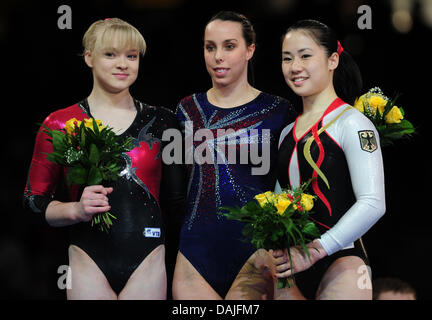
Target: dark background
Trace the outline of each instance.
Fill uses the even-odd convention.
[[[364,237],[373,270],[373,277],[390,276],[401,278],[414,286],[420,299],[432,299],[428,256],[431,219],[429,184],[432,177],[428,151],[430,134],[429,122],[432,117],[428,91],[430,71],[432,66],[429,41],[432,35],[431,25],[424,17],[428,12],[421,2],[414,0],[410,13],[412,24],[408,31],[400,32],[394,26],[392,1],[321,0],[309,1],[278,0],[219,1],[166,0],[89,1],[7,1],[0,3],[1,76],[2,118],[1,162],[0,271],[0,297],[8,299],[65,299],[65,292],[57,288],[58,266],[67,264],[67,243],[63,229],[39,227],[31,224],[21,208],[21,199],[32,154],[37,126],[52,111],[69,106],[89,95],[92,84],[91,73],[80,56],[82,36],[93,21],[109,17],[119,17],[137,27],[145,37],[148,47],[146,55],[141,63],[139,77],[131,90],[133,96],[144,102],[173,109],[181,98],[192,93],[206,90],[212,85],[204,66],[202,45],[203,29],[210,17],[220,10],[233,10],[246,14],[255,25],[258,44],[254,59],[255,85],[258,89],[291,99],[299,109],[301,101],[292,95],[285,83],[280,69],[280,38],[286,28],[297,19],[311,18],[320,20],[335,29],[345,49],[352,54],[362,70],[365,91],[377,85],[389,96],[401,93],[398,104],[405,109],[406,117],[417,127],[418,133],[412,140],[401,142],[394,147],[383,151],[385,167],[387,213]],[[68,4],[72,10],[72,30],[60,30],[56,24],[61,15],[56,11],[61,4]],[[361,15],[356,9],[364,3],[372,8],[372,30],[359,30],[357,22]]]

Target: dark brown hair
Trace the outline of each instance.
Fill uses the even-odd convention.
[[[373,281],[373,299],[376,300],[382,292],[388,292],[403,293],[407,294],[412,293],[415,299],[417,298],[415,289],[408,283],[397,278],[392,278],[389,277],[385,278],[380,278]]]

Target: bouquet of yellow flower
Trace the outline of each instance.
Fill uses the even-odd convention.
[[[44,132],[51,138],[47,140],[53,144],[53,152],[48,154],[47,159],[54,163],[67,167],[67,182],[71,185],[94,185],[99,184],[103,181],[115,181],[121,169],[119,165],[122,159],[122,153],[130,150],[132,146],[132,137],[124,140],[114,134],[112,128],[102,125],[102,121],[92,118],[79,121],[75,118],[66,121],[64,130],[52,130],[43,125],[46,130]],[[91,222],[92,226],[98,225],[100,230],[107,232],[112,224],[111,218],[116,219],[116,217],[109,212],[94,214]]]
[[[404,118],[404,110],[401,108],[395,105],[398,95],[391,99],[384,95],[380,88],[375,87],[355,100],[354,107],[367,116],[373,123],[379,132],[381,144],[383,146],[392,145],[393,141],[404,137],[408,137],[415,132],[413,124]]]
[[[312,241],[320,235],[319,231],[314,222],[309,219],[309,216],[313,207],[315,196],[304,193],[310,181],[295,189],[282,189],[283,193],[277,194],[270,191],[256,195],[253,200],[250,201],[242,207],[221,207],[218,213],[230,219],[240,221],[246,224],[241,232],[258,249],[263,248],[267,250],[272,249],[280,249],[289,248],[293,246],[300,246],[310,259],[310,255],[306,244]],[[278,279],[278,289],[291,286],[293,282],[292,275],[288,278]],[[289,249],[288,251],[290,264],[292,269],[292,261]]]

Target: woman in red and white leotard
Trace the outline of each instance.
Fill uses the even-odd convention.
[[[318,21],[304,20],[289,28],[283,39],[282,50],[282,70],[288,86],[298,95],[302,97],[303,113],[282,131],[279,143],[277,193],[283,188],[294,188],[313,177],[312,192],[317,196],[311,218],[315,221],[321,232],[321,237],[308,244],[311,259],[307,258],[299,248],[290,248],[293,259],[293,266],[291,270],[286,251],[273,250],[278,278],[295,274],[296,286],[290,289],[275,290],[275,299],[372,299],[367,255],[360,237],[385,213],[384,173],[377,129],[363,114],[349,106],[360,92],[361,78],[356,65],[349,55],[345,52],[331,29]]]

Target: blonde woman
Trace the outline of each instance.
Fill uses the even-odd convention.
[[[181,212],[183,197],[183,184],[181,167],[177,165],[163,165],[161,156],[164,144],[161,138],[164,129],[177,128],[177,122],[173,113],[168,109],[150,106],[135,99],[130,94],[129,89],[138,76],[140,54],[144,55],[146,48],[145,40],[138,30],[121,19],[114,18],[97,21],[90,26],[83,38],[84,58],[93,75],[93,89],[86,99],[69,107],[51,113],[43,122],[48,128],[59,130],[64,128],[66,121],[75,117],[78,121],[91,117],[101,120],[103,124],[113,128],[117,135],[123,138],[133,137],[133,149],[123,154],[125,160],[118,180],[111,185],[96,185],[83,188],[67,186],[70,198],[67,202],[58,201],[54,196],[56,188],[61,186],[60,181],[67,169],[48,161],[45,155],[53,149],[42,129],[38,132],[24,197],[26,207],[36,213],[52,227],[69,226],[70,232],[69,261],[73,284],[67,291],[67,299],[166,299],[167,278],[165,264],[165,232],[161,215],[159,191],[162,183],[166,194],[168,215],[176,208]],[[117,217],[109,232],[105,233],[91,227],[89,222],[94,214],[109,211]],[[146,230],[156,231],[149,238]]]

